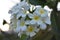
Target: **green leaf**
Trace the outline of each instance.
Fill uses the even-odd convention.
[[[47,5],[51,8],[55,8],[56,6],[56,0],[55,1],[47,0],[46,6]]]
[[[26,34],[22,34],[20,38],[20,40],[24,40],[28,37],[27,36]]]
[[[44,6],[46,2],[46,0],[29,0],[29,4],[30,3],[33,5],[40,5]]]

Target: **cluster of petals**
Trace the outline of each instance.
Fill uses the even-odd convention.
[[[10,25],[13,30],[14,28],[14,31],[18,33],[18,36],[21,36],[21,34],[25,34],[24,33],[29,36],[31,37],[35,35],[36,35],[36,34],[40,29],[45,30],[47,27],[46,23],[47,24],[51,25],[51,22],[48,16],[49,11],[48,11],[40,6],[36,7],[35,5],[35,11],[31,13],[29,12],[31,5],[30,7],[30,3],[29,5],[25,0],[17,4],[10,10],[9,11],[10,15],[11,13],[11,21]]]

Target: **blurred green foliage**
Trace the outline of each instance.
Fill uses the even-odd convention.
[[[26,40],[27,36],[28,35],[22,34],[20,38],[20,40]]]
[[[40,5],[44,6],[46,4],[46,0],[29,0],[29,4],[30,3],[33,5]]]

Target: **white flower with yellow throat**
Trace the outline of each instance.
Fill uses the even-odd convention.
[[[32,19],[30,22],[32,24],[36,24],[37,23],[39,25],[42,23],[41,18],[40,16],[34,13],[32,14],[27,15]]]
[[[31,25],[27,26],[26,35],[27,35],[31,37],[35,36],[36,34],[39,30],[36,25],[35,23],[35,25]]]
[[[27,28],[25,23],[26,23],[24,18],[21,18],[21,20],[18,20],[17,25],[16,32],[25,31],[26,29]]]
[[[40,7],[36,7],[35,13],[41,16],[42,17],[47,17],[49,12],[50,11],[48,11],[45,9],[39,6]]]

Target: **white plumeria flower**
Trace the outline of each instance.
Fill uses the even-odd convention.
[[[35,13],[41,16],[41,17],[45,17],[48,16],[49,11],[48,11],[40,6],[41,7],[36,7]]]
[[[38,26],[29,25],[27,28],[26,33],[28,36],[32,37],[36,35],[36,31],[37,32],[40,30],[36,27]]]
[[[51,25],[51,21],[50,21],[49,17],[46,17],[42,18],[42,23],[40,24],[40,28],[44,30],[48,27],[47,26],[46,24],[47,24]]]
[[[27,27],[26,26],[24,19],[25,18],[21,18],[21,20],[18,20],[17,25],[16,32],[20,32],[21,30],[24,31],[25,31]]]
[[[42,23],[41,18],[40,16],[34,13],[32,14],[27,15],[32,19],[30,22],[32,24],[36,24],[36,23],[40,25]]]

